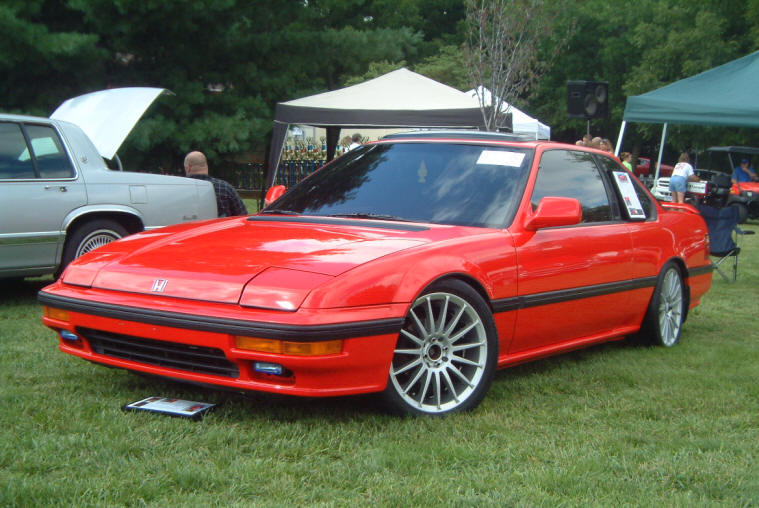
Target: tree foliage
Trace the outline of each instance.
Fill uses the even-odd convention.
[[[130,137],[120,153],[128,169],[179,169],[184,154],[193,148],[205,151],[213,163],[226,159],[248,158],[251,151],[263,153],[276,103],[343,86],[404,66],[462,90],[473,87],[465,68],[463,46],[466,41],[465,2],[456,0],[177,0],[5,0],[0,3],[0,74],[0,110],[46,116],[66,98],[104,88],[123,86],[156,86],[168,88],[176,95],[160,98]],[[552,20],[552,29],[533,30],[537,79],[515,90],[510,101],[552,126],[553,139],[572,141],[586,128],[584,122],[566,117],[566,81],[578,79],[609,81],[611,104],[610,119],[593,121],[593,133],[615,139],[627,95],[642,93],[710,68],[759,49],[759,0],[705,0],[699,3],[688,0],[579,0],[571,2],[511,0],[510,5],[542,5],[538,25]],[[671,145],[678,148],[719,144],[759,144],[755,129],[707,129],[691,125],[671,128]],[[630,130],[630,140],[646,150],[656,144],[660,135],[657,126],[640,125]],[[510,21],[524,19],[527,10],[520,8],[509,11]],[[516,23],[507,36],[528,28]],[[503,0],[476,0],[483,5]],[[508,100],[509,93],[496,94]]]
[[[547,69],[549,61],[538,57],[539,43],[553,34],[557,10],[550,10],[545,0],[467,0],[466,39],[463,52],[470,86],[475,89],[487,130],[496,130],[502,126],[506,111],[501,108],[504,102],[510,104],[516,97],[527,93]]]
[[[627,96],[641,94],[709,69],[759,49],[759,39],[751,35],[751,5],[757,5],[757,0],[729,2],[714,0],[703,2],[691,2],[687,0],[623,0],[612,3],[602,0],[586,0],[578,3],[571,11],[559,15],[558,24],[566,26],[573,22],[576,26],[567,44],[543,78],[534,94],[521,98],[529,105],[528,111],[552,126],[552,137],[566,141],[577,139],[586,129],[585,121],[567,118],[566,81],[581,79],[609,82],[610,119],[592,120],[592,133],[616,140],[623,114]],[[722,144],[759,144],[756,130],[744,129],[709,128],[698,126],[675,126],[670,128],[668,139],[672,157],[679,150]],[[637,124],[627,129],[625,150],[655,151],[661,135],[661,125]],[[542,50],[542,58],[548,58],[554,47],[549,39]]]

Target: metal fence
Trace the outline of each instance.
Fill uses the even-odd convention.
[[[214,169],[212,176],[225,180],[238,190],[264,191],[266,185],[263,164],[257,163],[225,163]],[[305,160],[291,160],[280,163],[275,180],[273,185],[284,185],[289,188],[324,165],[325,161]]]

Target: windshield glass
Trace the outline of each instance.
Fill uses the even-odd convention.
[[[467,144],[413,143],[367,145],[348,153],[304,180],[267,208],[261,213],[295,213],[311,216],[343,216],[483,227],[504,227],[511,220],[526,179],[532,157],[532,151],[524,148],[483,146]]]

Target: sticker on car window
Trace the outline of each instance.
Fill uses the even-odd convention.
[[[515,167],[520,167],[524,159],[525,155],[524,153],[498,150],[483,150],[478,159],[476,164],[480,165],[495,165]]]
[[[644,211],[628,173],[620,171],[614,171],[613,173],[615,182],[622,196],[630,219],[646,219],[645,211]]]

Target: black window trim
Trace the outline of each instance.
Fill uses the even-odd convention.
[[[611,161],[621,170],[632,176],[635,176],[610,156],[602,155],[593,153],[593,156],[597,166],[598,166],[604,179],[607,181],[613,195],[613,201],[617,204],[619,220],[625,223],[634,223],[651,222],[656,220],[658,216],[656,207],[652,200],[653,199],[636,178],[630,178],[638,194],[640,194],[641,189],[651,202],[652,215],[644,220],[634,219],[627,217],[627,214],[623,213],[623,200],[620,191],[614,183],[609,168],[604,167],[600,159],[605,158]]]
[[[562,226],[555,228],[545,228],[549,229],[584,227],[617,224],[628,222],[622,218],[618,209],[615,213],[615,202],[618,205],[616,198],[612,199],[609,195],[609,185],[608,180],[604,172],[599,170],[599,165],[594,157],[594,153],[589,151],[563,147],[551,147],[543,150],[540,154],[540,161],[538,165],[535,183],[537,183],[537,178],[542,167],[542,158],[545,153],[553,151],[576,152],[584,153],[589,155],[601,177],[607,196],[607,200],[611,209],[610,211],[612,216],[610,220],[589,222],[581,222],[578,224],[567,226]],[[534,185],[528,202],[532,203],[532,194],[536,190]]]

